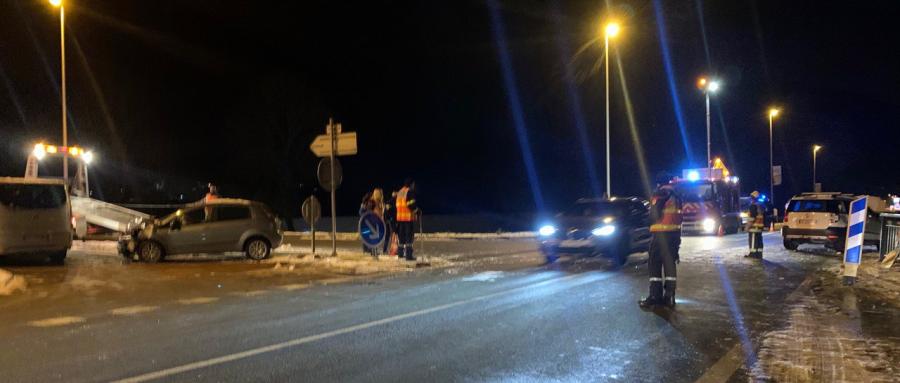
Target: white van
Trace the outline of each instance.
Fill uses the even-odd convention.
[[[55,263],[62,263],[72,243],[71,207],[67,191],[62,180],[26,178],[0,177],[0,256],[14,254],[24,254],[47,255]]]

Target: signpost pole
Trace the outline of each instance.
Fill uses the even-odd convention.
[[[337,128],[332,119],[329,119],[329,130],[331,138],[330,164],[331,184],[330,190],[331,196],[332,229],[332,256],[336,256],[336,200],[335,170],[334,167],[336,147],[336,141],[337,135],[335,131]]]
[[[312,252],[315,257],[316,254],[316,231],[315,224],[314,222],[311,226],[311,244]]]

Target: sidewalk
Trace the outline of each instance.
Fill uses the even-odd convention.
[[[766,333],[762,336],[756,365],[751,372],[752,380],[780,382],[813,382],[828,381],[851,382],[900,382],[900,264],[889,270],[880,268],[875,254],[866,254],[859,270],[858,283],[852,287],[842,286],[839,262],[814,274],[808,288],[800,291],[787,304],[785,312],[786,328]]]

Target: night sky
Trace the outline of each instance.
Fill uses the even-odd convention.
[[[207,181],[218,183],[223,194],[261,200],[287,215],[298,215],[300,200],[314,191],[317,160],[307,147],[331,116],[359,135],[359,155],[342,159],[346,180],[338,194],[343,213],[354,213],[361,195],[375,185],[394,190],[408,176],[418,180],[420,204],[427,213],[518,212],[559,208],[577,198],[594,194],[590,167],[602,186],[605,177],[603,71],[597,67],[603,42],[596,42],[599,20],[612,13],[624,28],[613,44],[611,79],[613,194],[644,195],[635,136],[639,139],[650,180],[660,171],[679,173],[684,166],[703,166],[706,157],[703,94],[694,87],[698,75],[711,72],[723,80],[723,90],[713,98],[713,151],[742,179],[744,192],[768,188],[768,106],[777,104],[785,109],[775,124],[775,163],[785,165],[785,186],[776,187],[777,200],[811,188],[811,145],[821,144],[818,175],[826,190],[882,194],[900,190],[900,169],[895,160],[900,137],[900,34],[897,30],[897,1],[615,1],[609,9],[604,1],[350,1],[72,0],[67,2],[67,56],[70,141],[98,153],[91,175],[95,196],[111,201],[166,202],[183,193],[187,199],[199,198]],[[36,141],[60,143],[59,80],[59,24],[57,11],[44,0],[0,0],[0,175],[22,175],[26,154]],[[543,203],[535,200],[515,123],[526,132]],[[626,79],[636,131],[630,130],[620,71]],[[59,176],[59,162],[48,161],[43,174]],[[662,46],[668,47],[672,78],[668,77]],[[670,78],[681,107],[677,108],[669,84]],[[677,109],[688,139],[682,139]],[[505,72],[503,46],[511,72]]]

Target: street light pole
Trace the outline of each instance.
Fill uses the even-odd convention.
[[[609,71],[609,42],[611,37],[615,37],[618,33],[620,28],[618,24],[613,22],[606,25],[604,29],[604,46],[605,68],[605,128],[606,164],[606,198],[612,197],[611,190],[611,171],[610,148],[610,94]]]
[[[709,90],[705,94],[706,111],[707,145],[707,178],[712,180],[712,175],[711,168],[712,170],[711,151],[711,130],[710,107],[710,101]]]
[[[62,146],[67,148],[67,108],[66,85],[65,52],[65,14],[63,0],[49,0],[52,5],[59,8],[60,22],[60,36],[61,58],[61,102],[62,124]],[[66,185],[68,185],[68,155],[63,155],[63,177]]]
[[[769,171],[770,169],[770,197],[773,204],[775,204],[774,183],[774,174],[773,151],[773,121],[775,117],[779,114],[779,109],[775,108],[771,108],[769,111],[769,136],[770,158]]]
[[[816,167],[817,153],[821,148],[822,150],[822,146],[818,145],[814,145],[813,148],[813,191],[817,193],[816,186],[817,185],[816,178]]]

